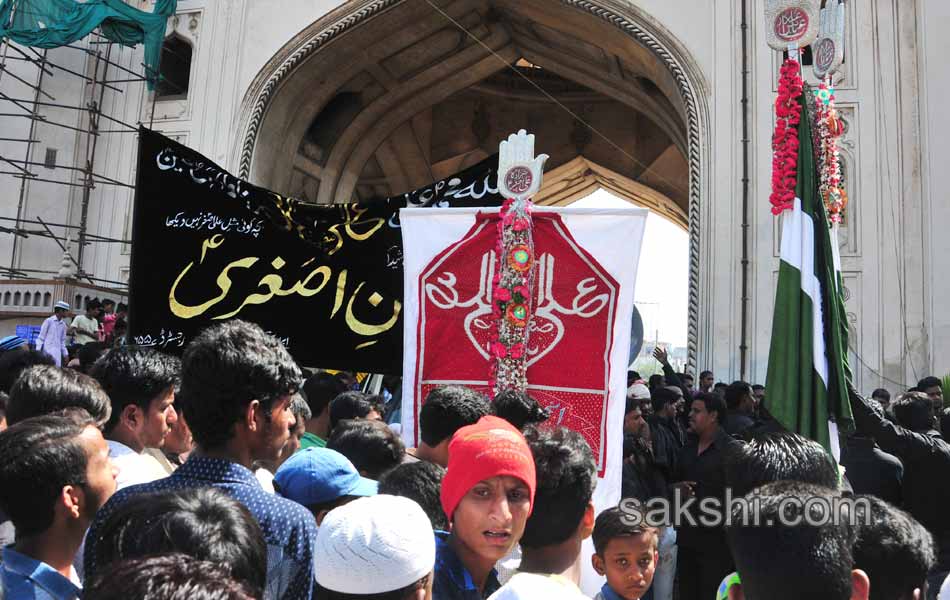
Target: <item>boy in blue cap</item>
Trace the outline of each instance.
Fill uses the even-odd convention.
[[[336,451],[324,448],[311,447],[295,453],[278,468],[273,480],[275,491],[279,494],[308,508],[313,514],[319,527],[328,512],[359,497],[372,496],[377,494],[378,486],[376,481],[362,477],[350,461],[343,455]]]

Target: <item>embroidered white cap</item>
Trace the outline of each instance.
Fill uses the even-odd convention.
[[[54,304],[54,309],[63,309],[68,311],[70,310],[70,306],[67,302],[63,301],[59,301]]]
[[[376,594],[402,589],[421,579],[432,572],[435,560],[435,538],[429,519],[417,503],[411,499],[388,495],[377,495],[357,499],[329,512],[319,528],[314,559],[317,583],[325,589],[348,594]]]
[[[651,398],[650,390],[647,386],[641,383],[633,383],[627,390],[627,396],[639,400],[647,400]]]

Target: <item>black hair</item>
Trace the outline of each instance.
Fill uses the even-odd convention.
[[[116,307],[116,312],[118,313],[119,312],[128,311],[128,307],[125,303],[119,302]]]
[[[426,576],[415,582],[407,586],[396,590],[373,594],[353,594],[326,589],[318,583],[315,584],[315,600],[410,600],[416,597],[417,591],[426,587],[431,575],[427,574]]]
[[[694,395],[691,402],[702,401],[707,412],[717,412],[717,421],[720,426],[724,424],[728,414],[727,408],[723,398],[716,394],[708,392],[702,392]]]
[[[724,461],[725,483],[732,489],[733,497],[744,496],[761,485],[782,480],[792,480],[837,489],[839,477],[837,469],[832,459],[821,445],[796,433],[782,431],[757,433],[748,442],[735,444],[727,451]]]
[[[44,352],[36,350],[19,350],[14,352],[6,352],[0,355],[0,390],[9,394],[14,384],[22,371],[32,366],[39,365],[44,365],[55,366],[55,361],[52,356]]]
[[[385,473],[379,478],[378,487],[379,494],[384,494],[407,497],[418,503],[428,517],[434,530],[448,531],[449,524],[442,507],[440,499],[440,490],[445,471],[443,467],[427,461],[418,461],[399,465]]]
[[[325,372],[319,372],[307,378],[303,385],[302,392],[314,418],[322,414],[330,404],[332,400],[342,393],[346,391],[346,386],[335,376]]]
[[[766,389],[764,385],[760,384],[753,384],[751,387],[753,391],[757,391],[764,390]]]
[[[627,374],[628,378],[628,382],[631,378],[634,381],[641,379],[640,375],[637,371],[633,370],[628,370]]]
[[[0,433],[0,474],[0,508],[13,522],[18,538],[31,536],[43,532],[52,525],[54,518],[54,507],[66,485],[82,486],[86,484],[88,456],[80,437],[87,427],[96,425],[94,421],[85,411],[74,409],[54,414],[38,416],[17,423]]]
[[[656,388],[665,385],[665,376],[662,374],[654,374],[649,377],[648,386],[651,390]]]
[[[293,413],[296,419],[303,421],[309,420],[313,416],[309,406],[306,402],[302,394],[298,393],[293,396],[290,407],[291,412]]]
[[[85,305],[85,311],[100,309],[101,307],[101,302],[97,299],[92,299],[87,301]]]
[[[694,379],[693,375],[689,373],[685,372],[677,373],[681,380],[689,379],[691,381],[695,380]]]
[[[939,378],[932,376],[928,376],[921,379],[918,383],[916,387],[919,391],[923,392],[927,389],[933,387],[942,387],[942,382]]]
[[[31,367],[22,372],[10,393],[7,416],[10,425],[25,419],[62,410],[71,407],[84,409],[100,426],[109,420],[111,412],[111,405],[108,397],[97,381],[87,375],[71,369],[62,369],[52,365],[41,365]]]
[[[350,390],[352,391],[346,391],[336,396],[331,402],[329,406],[330,428],[331,432],[336,428],[340,421],[348,419],[364,419],[372,411],[377,409],[374,403],[370,400],[370,396],[362,392]]]
[[[634,410],[640,409],[641,405],[641,400],[632,396],[628,396],[625,401],[625,408],[624,415],[628,414]]]
[[[221,447],[232,437],[235,424],[242,420],[248,405],[256,399],[267,415],[278,400],[297,391],[302,383],[301,372],[281,342],[273,336],[266,333],[257,325],[240,320],[231,320],[205,329],[186,348],[182,362],[180,396],[186,420],[198,445],[205,449]]]
[[[419,418],[419,429],[420,439],[429,446],[436,446],[453,435],[461,427],[477,423],[480,418],[490,414],[490,405],[487,399],[476,391],[465,386],[439,386],[428,393],[420,409]]]
[[[780,481],[763,486],[745,496],[746,503],[735,506],[731,523],[726,526],[727,536],[746,597],[776,600],[800,600],[804,598],[821,598],[825,600],[849,600],[852,588],[851,572],[853,567],[852,552],[855,534],[848,515],[828,517],[828,511],[835,511],[837,491],[817,485],[793,481]],[[845,510],[848,505],[840,504],[837,510]]]
[[[513,390],[505,390],[495,396],[492,402],[492,413],[510,423],[519,430],[523,430],[525,426],[546,421],[550,417],[549,412],[540,405],[538,401],[525,392]]]
[[[727,406],[728,411],[737,410],[743,398],[747,395],[751,395],[752,388],[749,383],[742,381],[735,381],[726,387],[724,398]]]
[[[113,328],[113,333],[116,330],[127,330],[127,323],[126,319],[119,317],[115,321]]]
[[[385,472],[401,463],[405,455],[405,446],[401,439],[383,422],[374,420],[356,419],[346,419],[339,422],[329,437],[326,447],[346,456],[358,470],[368,478],[377,479]]]
[[[105,343],[99,342],[90,342],[80,346],[76,354],[79,361],[79,370],[88,375],[94,363],[100,358],[107,347]]]
[[[119,561],[115,563],[92,579],[83,589],[83,600],[211,600],[255,600],[261,597],[244,584],[229,577],[227,568],[221,564],[200,560],[181,554],[170,554]]]
[[[103,299],[101,303],[103,307],[107,306],[114,305],[116,304],[114,300],[110,299]]]
[[[918,391],[901,394],[891,406],[895,417],[900,425],[917,432],[928,430],[934,428],[934,408],[932,400],[925,393]]]
[[[933,536],[910,515],[873,496],[857,496],[855,500],[855,508],[858,518],[857,539],[853,548],[854,568],[864,570],[871,582],[869,600],[892,600],[896,598],[911,598],[915,588],[923,589],[928,573],[937,561]],[[871,513],[866,514],[867,507]]]
[[[658,387],[651,392],[651,403],[654,413],[658,413],[664,409],[667,405],[675,404],[679,400],[680,396],[675,392],[667,387]]]
[[[267,546],[258,523],[245,506],[217,488],[197,488],[141,494],[130,497],[105,519],[96,531],[95,562],[101,569],[114,562],[157,554],[178,553],[219,564],[228,569],[230,576],[243,582],[259,593],[264,589],[267,572]]]
[[[537,480],[537,485],[531,514],[528,518],[520,544],[526,548],[536,548],[554,545],[565,541],[575,533],[591,501],[597,477],[595,461],[590,447],[581,435],[562,426],[552,430],[529,428],[524,434],[534,458]]]
[[[705,370],[701,372],[699,376],[701,380],[702,379],[707,377],[711,377],[714,375],[713,371]]]
[[[877,388],[871,393],[871,398],[883,398],[886,402],[890,400],[891,396],[890,392],[886,389],[882,388]]]
[[[313,504],[304,505],[315,517],[322,511],[329,511],[344,505],[359,498],[360,496],[344,495],[327,501]],[[281,492],[276,480],[274,484],[276,492],[286,498]]]
[[[728,388],[729,384],[719,381],[721,382],[716,382],[714,385],[714,389],[723,389]]]
[[[147,412],[151,402],[166,393],[173,390],[180,382],[181,362],[176,358],[151,349],[132,346],[124,346],[109,350],[94,363],[90,375],[97,380],[110,398],[112,409],[111,416],[105,428],[106,432],[111,431],[118,423],[123,411],[127,406],[134,405]]]
[[[645,525],[641,519],[640,524],[635,524],[617,507],[610,507],[599,514],[595,521],[592,538],[596,554],[602,557],[610,541],[616,538],[637,536],[645,533],[653,536],[655,550],[658,544],[658,530]]]

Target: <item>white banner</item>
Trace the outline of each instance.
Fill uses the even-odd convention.
[[[588,440],[597,459],[599,478],[593,501],[598,512],[619,502],[621,486],[623,422],[632,315],[637,268],[648,210],[636,208],[534,208],[537,279],[532,300],[533,319],[529,332],[529,393],[551,412],[551,421],[579,431]],[[408,446],[417,446],[417,410],[427,391],[441,384],[463,384],[490,394],[488,337],[491,324],[491,283],[495,262],[495,239],[498,209],[439,208],[401,209],[405,278],[404,307],[405,325],[402,412],[402,436]],[[593,595],[599,587],[589,566],[589,541],[582,556],[585,590]]]

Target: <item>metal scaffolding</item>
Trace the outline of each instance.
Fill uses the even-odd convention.
[[[0,89],[0,117],[30,119],[29,134],[24,138],[9,137],[0,132],[0,142],[23,144],[22,152],[17,155],[0,155],[0,176],[20,179],[16,218],[0,217],[0,235],[14,235],[8,267],[0,267],[0,275],[15,278],[42,277],[56,272],[18,268],[17,263],[22,239],[32,236],[46,237],[55,241],[75,265],[78,279],[124,286],[124,283],[91,277],[83,268],[87,245],[109,243],[131,244],[131,240],[106,237],[89,232],[89,210],[92,191],[99,186],[115,186],[135,189],[133,184],[95,172],[96,156],[100,136],[137,133],[139,124],[127,123],[103,111],[108,94],[124,94],[130,84],[146,82],[146,76],[112,60],[113,44],[98,29],[92,33],[87,47],[71,44],[60,47],[86,54],[86,74],[51,61],[50,50],[21,46],[5,38],[0,38],[0,82],[12,80],[23,90],[22,94],[10,94]],[[35,215],[24,215],[24,209],[30,182],[43,182],[61,185],[67,188],[81,188],[81,207],[78,225],[48,222]],[[79,174],[66,180],[40,176],[36,167],[46,166],[35,157],[35,148],[44,141],[38,130],[38,123],[78,133],[76,157],[72,165],[55,165],[56,169]],[[56,76],[77,79],[75,97],[56,98],[49,92],[48,83]],[[79,126],[58,122],[43,114],[47,108],[80,111]],[[24,74],[24,69],[10,70],[16,62],[34,69],[32,77]],[[70,242],[78,243],[75,257],[67,250]],[[148,126],[153,126],[155,105],[153,101]],[[174,83],[162,78],[163,84],[177,87]],[[53,230],[63,231],[58,236]],[[172,52],[166,47],[162,52]]]

